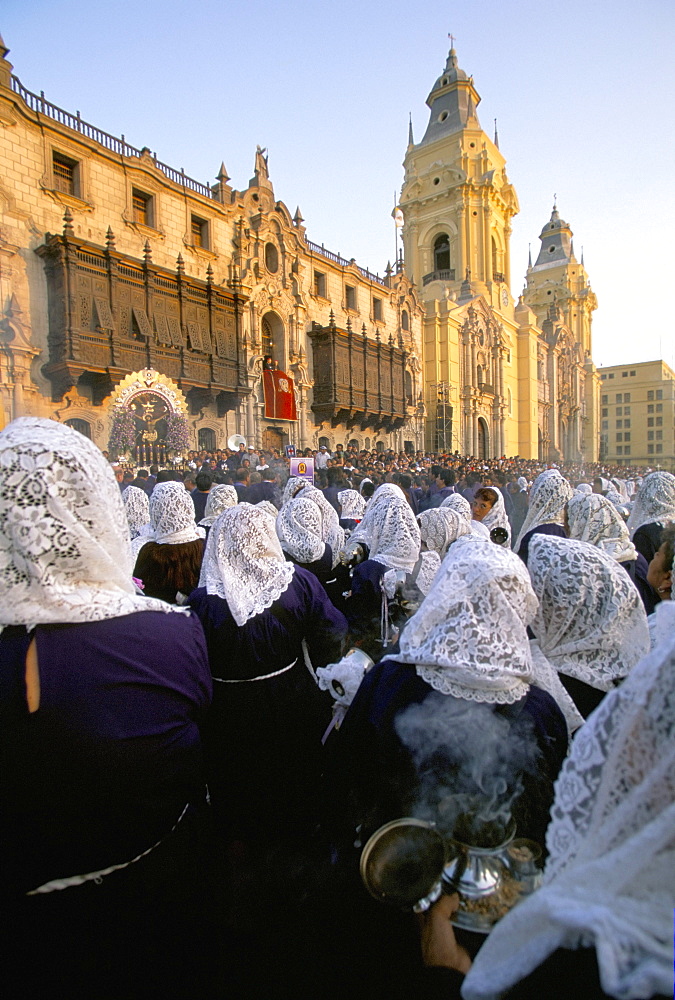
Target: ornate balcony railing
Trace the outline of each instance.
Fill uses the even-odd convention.
[[[155,167],[161,171],[169,180],[202,196],[211,199],[216,199],[215,191],[208,185],[203,184],[185,174],[182,169],[177,170],[158,160],[155,153],[138,149],[127,143],[124,136],[116,137],[83,120],[78,110],[74,115],[46,100],[42,90],[39,96],[27,90],[14,74],[11,79],[12,89],[32,111],[42,114],[94,141],[111,151],[125,157],[140,159],[146,153],[151,156]]]
[[[429,273],[423,276],[423,287],[435,280],[444,281],[455,281],[455,269],[441,269]]]
[[[348,260],[337,254],[325,248],[323,244],[319,245],[307,240],[307,244],[311,251],[320,255],[342,267],[355,266],[360,273],[370,281],[386,287],[386,281],[378,275],[371,272],[367,269],[355,264],[354,260]]]
[[[505,276],[503,272],[494,271],[492,276],[495,283],[505,283]]]

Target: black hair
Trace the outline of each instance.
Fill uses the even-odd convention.
[[[210,473],[201,471],[196,474],[195,481],[198,491],[205,492],[209,491],[213,483],[213,477]]]

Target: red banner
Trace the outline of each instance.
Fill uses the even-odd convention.
[[[264,370],[263,375],[263,382],[265,402],[265,417],[269,419],[292,420],[297,420],[297,416],[293,378],[280,370]]]

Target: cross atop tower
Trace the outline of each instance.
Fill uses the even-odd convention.
[[[455,37],[454,35],[449,33],[448,36],[451,42],[451,48],[455,49],[454,48]]]

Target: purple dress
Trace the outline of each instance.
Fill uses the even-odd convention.
[[[208,899],[213,878],[203,838],[207,823],[200,731],[211,700],[211,683],[202,628],[196,616],[143,611],[121,617],[85,623],[40,626],[35,630],[40,678],[40,709],[29,714],[26,703],[25,660],[31,637],[23,627],[7,627],[0,636],[0,851],[3,861],[2,898],[13,918],[3,938],[5,976],[20,975],[24,996],[44,995],[141,998],[155,988],[186,990],[205,974],[207,963],[197,961],[196,939],[208,933]],[[118,871],[57,891],[31,896],[25,894],[55,879],[98,872],[114,865],[124,866]]]
[[[202,621],[207,641],[211,671],[214,679],[214,700],[206,735],[209,790],[219,828],[228,839],[260,842],[304,834],[316,821],[318,786],[321,764],[321,737],[331,718],[332,699],[320,691],[304,660],[302,640],[306,640],[313,668],[338,660],[348,625],[343,615],[333,606],[315,575],[297,565],[291,584],[272,606],[238,627],[225,600],[199,587],[191,596],[190,604]]]

